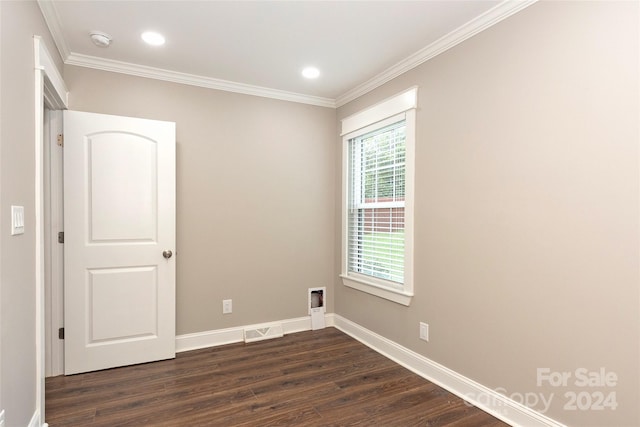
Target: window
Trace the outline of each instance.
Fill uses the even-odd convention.
[[[412,281],[413,273],[413,166],[415,131],[415,109],[417,90],[415,88],[343,120],[343,177],[344,191],[343,214],[343,249],[342,278],[345,285],[406,305],[410,303],[413,287]]]
[[[355,272],[401,284],[404,280],[404,222],[405,178],[405,131],[406,127],[404,116],[400,121],[349,140],[349,179],[348,234],[347,239],[348,247],[347,262],[348,272]]]

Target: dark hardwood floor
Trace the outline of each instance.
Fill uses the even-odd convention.
[[[83,426],[261,426],[281,425],[302,426],[506,426],[502,422],[474,407],[470,407],[457,397],[391,361],[334,328],[291,334],[281,338],[248,344],[242,343],[180,353],[176,359],[82,374],[47,378],[46,383],[46,420],[50,427]]]

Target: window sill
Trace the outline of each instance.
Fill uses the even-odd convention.
[[[377,284],[372,281],[368,281],[363,279],[341,274],[340,276],[345,286],[362,291],[363,292],[406,306],[410,305],[413,293],[406,292],[401,290],[397,290]]]

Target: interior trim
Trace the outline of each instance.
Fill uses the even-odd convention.
[[[36,411],[33,416],[37,418],[37,424],[46,425],[41,418],[44,417],[45,407],[45,362],[46,354],[44,313],[45,315],[44,264],[44,181],[43,179],[44,169],[43,163],[44,159],[44,112],[45,102],[49,108],[65,108],[67,104],[68,92],[61,76],[40,36],[33,35],[34,75],[34,137],[35,190],[34,194],[35,206],[35,223],[34,227],[35,241],[35,294],[36,324],[35,328],[36,350]]]
[[[510,425],[536,427],[567,427],[562,424],[525,406],[520,403],[481,384],[402,346],[339,315],[334,314],[334,327],[366,345],[384,356],[426,379],[443,388]]]
[[[31,419],[27,427],[48,427],[47,423],[40,424],[40,413],[38,409],[36,409],[33,414]]]
[[[68,106],[68,90],[61,75],[56,66],[41,37],[36,35],[34,38],[35,69],[42,71],[43,75],[43,96],[48,108],[55,109],[66,109]]]
[[[180,335],[176,336],[176,353],[240,342],[244,342],[244,330],[254,328],[263,324],[245,325],[222,329]],[[268,323],[278,323],[282,324],[284,334],[287,334],[311,330],[311,316],[304,316],[306,317],[295,318],[276,321]],[[333,326],[333,313],[325,314],[325,327]]]
[[[486,412],[511,425],[520,425],[532,427],[566,427],[566,426],[504,395],[404,347],[335,313],[326,313],[325,318],[326,327],[334,327],[371,348],[382,355],[463,399]],[[256,325],[245,325],[230,328],[176,336],[176,353],[244,341],[243,330]],[[271,322],[282,324],[284,334],[311,330],[310,316]]]
[[[340,96],[335,101],[336,107],[342,106],[355,99],[369,92],[397,77],[461,43],[469,38],[511,16],[525,8],[537,2],[537,0],[505,0],[499,4],[420,50],[367,81],[359,85]]]
[[[342,281],[343,285],[393,302],[406,306],[409,306],[414,295],[413,293],[402,290],[398,290],[388,287],[384,287],[373,282],[373,281],[365,280],[349,276],[345,274],[341,274]]]
[[[64,62],[71,52],[65,39],[64,39],[61,22],[59,15],[52,0],[37,0],[38,5],[53,38],[55,44]]]
[[[333,99],[301,94],[252,85],[190,74],[130,63],[74,53],[72,52],[65,60],[65,64],[78,66],[148,78],[182,84],[237,93],[319,106],[331,108],[335,108],[335,103]]]
[[[400,75],[418,66],[480,32],[494,25],[536,2],[538,0],[505,0],[483,14],[470,21],[367,81],[355,87],[335,99],[307,95],[224,80],[178,72],[124,62],[104,59],[72,52],[63,36],[61,20],[53,2],[45,0],[37,0],[39,6],[59,52],[65,64],[97,69],[201,87],[294,102],[332,108],[337,108],[373,90]]]

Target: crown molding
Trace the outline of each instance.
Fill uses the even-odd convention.
[[[269,98],[331,108],[340,107],[369,92],[455,46],[467,39],[537,2],[537,0],[505,0],[491,9],[444,36],[369,80],[357,86],[335,99],[313,96],[218,79],[151,67],[119,61],[100,58],[71,52],[64,38],[60,18],[52,0],[36,0],[39,6],[59,52],[65,64],[73,65],[195,86]]]
[[[55,44],[64,62],[68,58],[71,52],[64,38],[60,18],[52,0],[37,0],[38,5],[53,38]]]
[[[369,80],[359,85],[340,96],[335,101],[336,107],[340,107],[357,98],[371,91],[395,78],[459,44],[467,39],[507,18],[525,8],[537,2],[537,0],[506,0],[444,36]]]
[[[331,108],[336,108],[334,99],[301,94],[202,76],[162,69],[75,53],[70,51],[63,34],[61,21],[53,0],[36,0],[53,38],[55,44],[65,64],[73,65],[166,81],[194,86],[269,98]]]
[[[230,81],[151,67],[79,54],[72,53],[65,62],[66,64],[137,76],[194,86],[256,96],[331,108],[335,108],[335,103],[333,99],[295,93]]]

